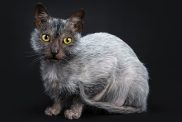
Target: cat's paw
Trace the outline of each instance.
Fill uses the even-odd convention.
[[[49,116],[53,116],[54,115],[55,116],[59,114],[60,113],[60,109],[55,107],[49,107],[45,109],[44,113]]]
[[[72,120],[73,119],[79,119],[81,115],[81,112],[75,110],[74,112],[72,109],[69,109],[65,111],[64,114],[65,118]]]

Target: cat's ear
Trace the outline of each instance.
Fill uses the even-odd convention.
[[[81,9],[77,11],[71,15],[68,19],[68,24],[70,28],[73,32],[81,32],[83,29],[84,19],[85,13],[84,9]]]
[[[42,3],[37,3],[34,10],[34,24],[36,28],[40,28],[41,25],[47,21],[49,17],[47,9],[44,7]]]

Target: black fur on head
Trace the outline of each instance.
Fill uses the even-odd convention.
[[[72,51],[72,50],[78,41],[80,37],[80,32],[82,32],[83,28],[84,19],[85,13],[83,9],[81,9],[73,13],[69,18],[65,20],[63,19],[55,18],[49,15],[47,9],[40,3],[38,3],[35,8],[34,13],[34,20],[35,30],[33,31],[31,41],[33,49],[38,53],[42,55],[45,59],[54,60],[60,60],[64,58],[69,55]]]

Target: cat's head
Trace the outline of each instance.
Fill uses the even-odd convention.
[[[80,37],[80,32],[81,32],[83,28],[84,10],[82,9],[79,10],[74,13],[67,19],[60,19],[52,17],[48,14],[47,9],[40,3],[38,3],[35,8],[34,17],[34,22],[35,28],[31,36],[31,43],[32,47],[36,53],[40,54],[44,59],[58,61],[65,58],[66,56],[70,55],[71,52],[78,42]]]

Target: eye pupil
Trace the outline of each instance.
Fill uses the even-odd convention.
[[[46,34],[45,39],[49,39],[48,38]]]

